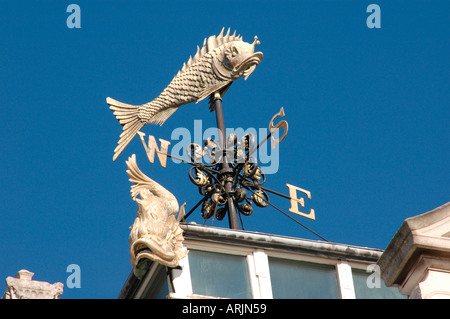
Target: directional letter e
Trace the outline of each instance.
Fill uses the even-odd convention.
[[[306,214],[299,211],[298,206],[299,203],[303,208],[304,206],[304,198],[297,199],[297,191],[299,191],[307,195],[308,199],[311,199],[311,195],[310,191],[308,191],[290,184],[286,184],[289,190],[291,205],[291,209],[290,207],[289,212],[294,213],[299,215],[310,219],[315,220],[315,214],[314,209],[310,209],[310,213]]]
[[[371,13],[368,17],[366,21],[367,27],[371,29],[376,28],[381,28],[381,10],[378,4],[370,4],[367,8],[366,12]]]
[[[78,4],[71,4],[67,6],[67,8],[66,12],[73,12],[73,13],[69,15],[66,21],[67,27],[70,28],[81,28],[81,10]]]

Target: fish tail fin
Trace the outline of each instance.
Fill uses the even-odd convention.
[[[118,142],[118,146],[115,148],[114,152],[113,161],[115,161],[137,133],[145,124],[139,117],[139,106],[127,104],[120,102],[108,97],[106,100],[107,104],[111,106],[110,107],[119,122],[123,127],[123,131]]]

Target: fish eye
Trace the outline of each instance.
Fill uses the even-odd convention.
[[[232,52],[232,56],[235,57],[238,53],[238,49],[234,46],[233,45]]]

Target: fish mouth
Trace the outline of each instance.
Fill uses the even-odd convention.
[[[177,263],[173,261],[177,255],[167,247],[163,247],[158,243],[152,239],[148,238],[142,238],[135,241],[132,245],[130,252],[135,258],[135,264],[137,265],[141,259],[149,259],[160,263],[167,266],[172,267]]]
[[[231,75],[232,77],[236,77],[245,76],[244,80],[248,80],[246,79],[252,74],[255,69],[257,65],[259,65],[261,61],[263,58],[263,53],[261,52],[256,52],[251,55],[242,61],[240,64],[233,68]]]

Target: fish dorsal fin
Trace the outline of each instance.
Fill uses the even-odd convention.
[[[182,73],[187,69],[194,63],[200,59],[207,53],[226,43],[234,41],[242,41],[242,36],[238,35],[236,37],[236,31],[232,34],[230,34],[230,27],[225,35],[223,33],[225,28],[223,28],[218,36],[213,35],[206,39],[205,37],[202,47],[197,46],[197,51],[193,58],[191,55],[187,63],[184,63],[182,69],[178,72],[176,76]]]

